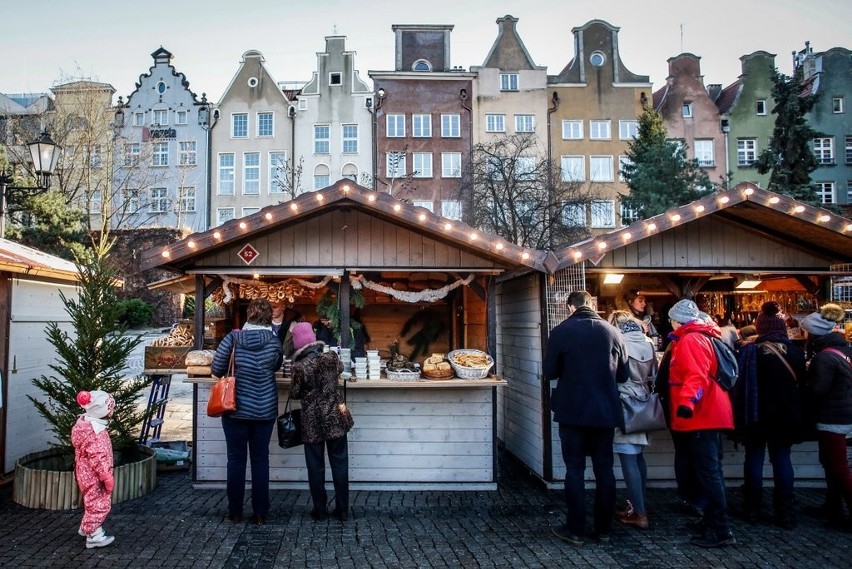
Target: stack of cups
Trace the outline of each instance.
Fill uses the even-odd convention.
[[[351,350],[348,348],[339,348],[339,356],[342,362],[344,372],[351,372]]]
[[[292,368],[293,364],[292,360],[284,358],[283,363],[282,376],[285,378],[291,378],[293,373]]]
[[[355,357],[355,377],[361,379],[367,379],[367,357]]]
[[[368,371],[370,380],[376,380],[380,379],[381,365],[381,361],[379,355],[378,350],[367,350]]]

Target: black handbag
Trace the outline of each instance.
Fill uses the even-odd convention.
[[[641,398],[623,394],[621,396],[621,400],[624,418],[624,433],[628,434],[649,432],[667,429],[662,403],[658,394],[650,391],[646,397]]]
[[[301,409],[290,409],[290,398],[288,394],[288,399],[286,404],[284,413],[278,416],[276,421],[278,436],[278,443],[281,448],[291,448],[303,444],[302,436]]]

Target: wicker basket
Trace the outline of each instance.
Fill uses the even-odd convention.
[[[393,371],[391,370],[386,370],[386,375],[388,380],[393,381],[415,381],[420,379],[420,371],[404,370]]]
[[[447,359],[455,371],[456,375],[462,379],[483,379],[487,377],[490,369],[494,365],[493,358],[489,355],[479,350],[467,349],[458,349],[447,354]],[[463,366],[459,365],[454,362],[454,356],[462,354],[478,354],[485,355],[489,363],[485,366],[471,367]]]
[[[423,375],[428,379],[435,380],[442,380],[451,379],[455,377],[455,373],[453,369],[447,370],[422,371]]]

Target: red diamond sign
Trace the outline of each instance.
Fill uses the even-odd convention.
[[[259,256],[259,252],[250,244],[246,244],[238,253],[238,255],[248,266]]]

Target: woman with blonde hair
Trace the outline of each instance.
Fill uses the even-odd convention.
[[[629,498],[627,502],[626,508],[617,510],[616,516],[619,522],[642,529],[647,529],[649,525],[645,500],[645,492],[647,469],[643,453],[649,442],[648,433],[636,433],[626,434],[620,428],[616,428],[613,443],[613,450],[618,454]],[[627,345],[629,360],[629,377],[627,381],[618,385],[619,394],[623,398],[634,397],[642,399],[648,396],[657,372],[657,361],[655,355],[655,346],[652,340],[646,336],[641,322],[628,311],[616,310],[609,316],[609,322],[621,331]]]

